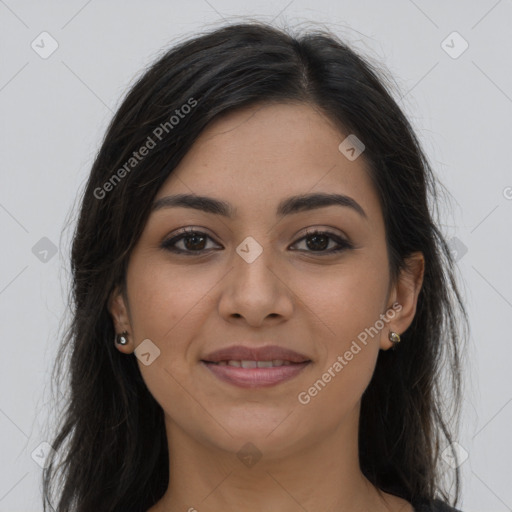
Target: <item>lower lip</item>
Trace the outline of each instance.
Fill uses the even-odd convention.
[[[202,361],[202,364],[206,366],[215,376],[225,381],[240,387],[249,388],[270,387],[291,379],[298,375],[310,362],[298,363],[283,366],[259,368],[245,368],[226,365],[220,366],[216,364]]]

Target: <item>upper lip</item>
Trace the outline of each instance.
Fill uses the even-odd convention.
[[[208,362],[231,361],[229,360],[239,361],[243,360],[252,361],[265,361],[278,360],[289,361],[295,363],[302,363],[310,360],[307,356],[286,348],[280,346],[272,345],[260,347],[251,347],[239,345],[235,345],[214,351],[205,356],[202,360]]]

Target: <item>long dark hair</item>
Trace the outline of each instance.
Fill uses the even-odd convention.
[[[57,452],[49,458],[43,476],[44,510],[88,512],[145,511],[160,499],[168,486],[168,450],[162,409],[148,390],[142,378],[134,355],[123,355],[114,347],[115,330],[106,304],[114,286],[123,285],[128,257],[144,228],[155,194],[206,126],[221,115],[247,105],[292,102],[306,103],[321,111],[345,133],[354,133],[366,145],[364,155],[383,210],[392,280],[396,279],[410,253],[422,251],[427,265],[413,323],[404,334],[398,351],[380,351],[374,375],[362,398],[359,437],[360,469],[375,486],[411,501],[441,499],[457,504],[460,491],[459,470],[454,469],[455,489],[446,490],[440,466],[440,451],[452,443],[458,420],[461,391],[461,326],[467,325],[467,315],[456,284],[454,259],[436,221],[439,187],[413,129],[392,96],[388,77],[322,26],[298,35],[255,21],[216,28],[178,44],[159,57],[134,84],[122,102],[108,128],[84,190],[72,245],[70,307],[73,315],[58,352],[53,379],[68,377],[66,401],[51,445]],[[156,143],[144,158],[132,162],[133,153],[147,143],[149,136]],[[58,485],[58,505],[51,506],[54,485]]]

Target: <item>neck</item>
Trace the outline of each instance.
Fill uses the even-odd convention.
[[[227,450],[203,443],[187,434],[166,416],[166,426],[170,457],[169,486],[164,496],[149,512],[170,512],[181,511],[213,512],[233,510],[256,512],[263,510],[326,512],[382,511],[389,510],[385,495],[373,486],[362,473],[359,466],[358,449],[358,410],[354,410],[354,415],[334,430],[323,435],[321,439],[303,439],[300,445],[286,451],[281,450],[277,432],[263,439],[254,441],[250,447]],[[233,444],[242,448],[248,441],[244,440]],[[275,446],[270,440],[275,437]]]

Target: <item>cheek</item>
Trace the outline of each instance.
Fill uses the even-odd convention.
[[[387,262],[362,255],[353,257],[344,264],[333,266],[328,272],[324,269],[320,272],[300,272],[300,278],[294,279],[294,292],[300,300],[297,304],[299,308],[304,308],[304,316],[308,317],[318,325],[317,336],[326,343],[325,349],[329,352],[344,350],[349,347],[352,339],[356,338],[362,332],[374,325],[384,311],[388,284]]]
[[[137,359],[138,365],[145,383],[152,395],[165,411],[173,411],[173,416],[180,417],[180,411],[189,411],[184,416],[191,414],[201,418],[201,410],[192,411],[195,402],[191,399],[197,392],[190,381],[190,366],[194,363],[190,348],[212,304],[207,292],[215,285],[215,280],[197,273],[146,258],[132,259],[127,276],[133,334],[137,345],[146,339],[151,340],[161,353],[148,365]]]
[[[380,348],[380,339],[382,328],[380,316],[384,311],[388,281],[385,262],[362,258],[353,259],[349,265],[337,267],[327,274],[302,274],[297,294],[305,303],[304,310],[312,323],[309,331],[315,335],[315,341],[319,363],[317,370],[307,388],[302,390],[305,394],[304,401],[314,402],[319,409],[332,407],[343,408],[345,412],[356,404],[369,383],[373,373]]]
[[[215,308],[211,295],[224,274],[196,266],[173,266],[164,261],[138,256],[129,267],[127,275],[133,334],[137,345],[146,339],[151,340],[161,352],[148,367],[142,361],[137,360],[143,378],[152,394],[165,410],[175,410],[178,404],[185,406],[190,399],[190,395],[183,393],[183,385],[189,393],[197,394],[191,374],[197,364],[197,344],[206,323]]]
[[[127,278],[129,291],[132,323],[136,339],[141,340],[145,338],[154,339],[163,349],[180,346],[179,341],[184,339],[178,332],[189,330],[189,337],[193,330],[190,325],[197,325],[197,320],[204,308],[209,302],[208,292],[215,283],[214,279],[198,272],[160,262],[156,262],[149,259],[145,260],[135,260],[129,269]]]

